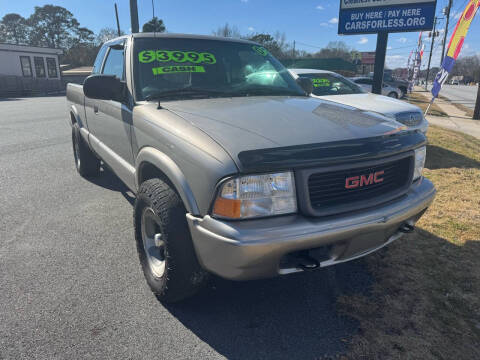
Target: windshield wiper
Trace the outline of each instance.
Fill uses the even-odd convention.
[[[155,99],[159,99],[177,96],[185,95],[189,96],[194,95],[215,95],[226,94],[225,92],[216,90],[208,89],[195,88],[191,87],[187,87],[185,88],[181,88],[157,92],[149,95],[144,98],[148,101]]]
[[[276,96],[274,95],[299,96],[305,96],[305,94],[299,93],[291,89],[280,88],[276,87],[260,86],[252,86],[232,92],[231,94],[238,95],[254,96],[255,95],[269,95]]]

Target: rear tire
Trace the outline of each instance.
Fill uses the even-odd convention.
[[[392,92],[389,93],[388,96],[389,97],[393,98],[398,99],[398,95],[397,93],[392,91]]]
[[[207,280],[207,272],[201,268],[196,256],[186,218],[186,210],[178,194],[166,183],[159,179],[151,179],[142,183],[136,197],[134,209],[134,219],[135,235],[138,254],[145,278],[152,291],[160,301],[168,303],[180,301],[193,295],[203,287]]]
[[[100,172],[100,161],[85,142],[80,133],[80,129],[76,123],[72,128],[72,141],[75,164],[77,170],[79,174],[83,177],[91,177],[98,176]]]

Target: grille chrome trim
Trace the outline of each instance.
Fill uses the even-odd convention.
[[[325,167],[304,169],[299,169],[295,171],[297,194],[300,212],[308,216],[326,216],[364,209],[388,202],[405,194],[408,190],[412,183],[414,164],[414,151],[410,151],[395,156],[369,161],[360,162],[353,164],[345,164]],[[404,185],[393,189],[389,189],[384,195],[373,194],[372,198],[343,203],[339,205],[315,206],[318,199],[311,199],[310,192],[309,180],[312,175],[321,174],[331,174],[339,171],[338,181],[345,179],[344,174],[351,171],[361,170],[367,168],[380,166],[384,164],[387,169],[392,163],[403,160],[407,162],[409,157],[408,171]],[[379,183],[355,190],[360,191],[370,191],[377,186],[381,187],[384,183]],[[322,190],[326,191],[324,186],[319,185],[316,191]],[[349,196],[346,191],[343,196]]]
[[[401,112],[396,114],[395,117],[396,121],[408,126],[415,126],[419,124],[423,121],[423,114],[424,113],[415,111],[415,112],[408,111],[406,112]]]

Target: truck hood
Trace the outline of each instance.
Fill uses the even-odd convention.
[[[263,97],[243,97],[174,101],[163,102],[161,106],[181,117],[206,133],[223,147],[235,161],[239,165],[238,154],[244,151],[284,147],[308,144],[314,144],[376,137],[401,131],[404,127],[398,122],[376,113],[360,110],[354,107],[310,97],[291,97],[277,96]]]
[[[363,94],[338,95],[328,96],[323,96],[320,98],[342,104],[347,105],[368,111],[374,111],[389,116],[402,112],[421,112],[420,108],[416,106],[403,101],[385,96],[368,93]]]

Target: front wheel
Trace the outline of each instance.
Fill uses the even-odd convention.
[[[151,179],[142,183],[138,192],[134,208],[134,219],[135,235],[140,262],[147,282],[151,289],[160,301],[171,302],[177,302],[193,295],[206,283],[207,274],[201,267],[197,260],[185,215],[186,211],[182,202],[177,193],[166,183],[159,179]]]
[[[388,96],[389,97],[397,99],[398,98],[398,94],[397,93],[392,91],[392,92],[389,93]]]

